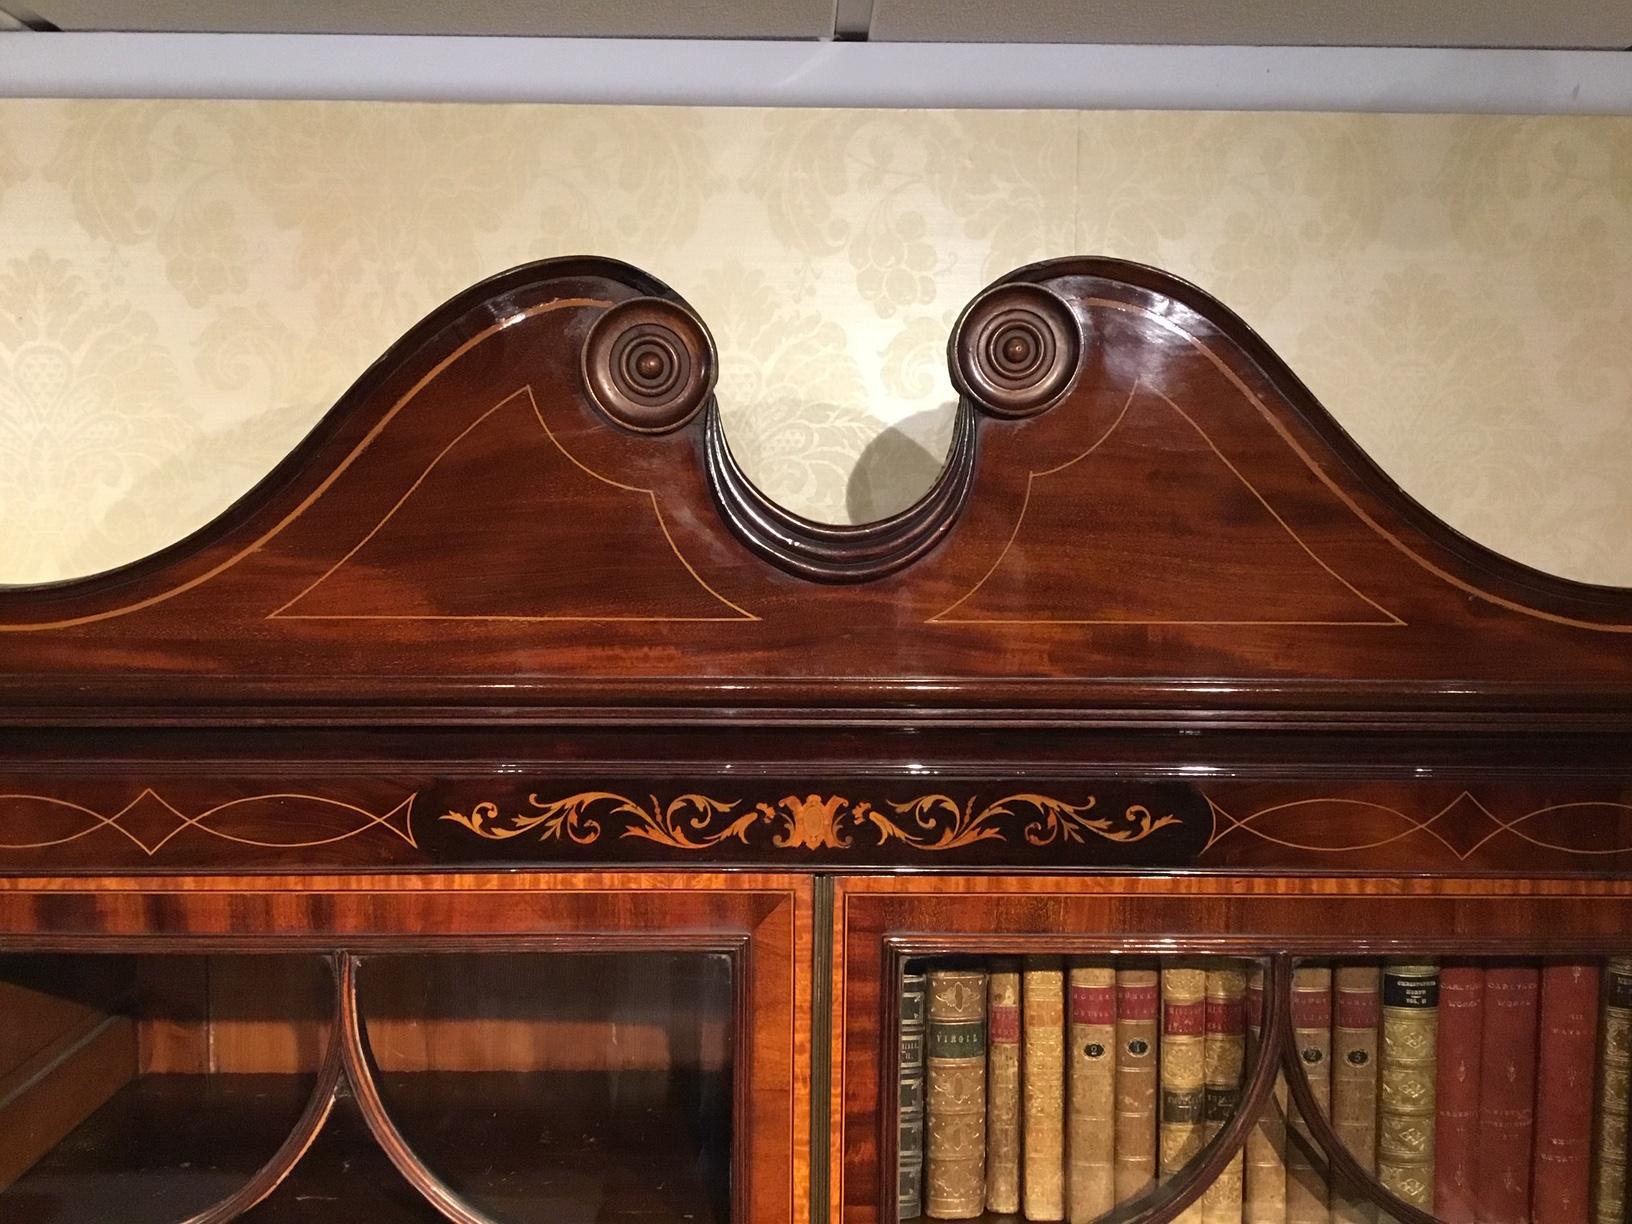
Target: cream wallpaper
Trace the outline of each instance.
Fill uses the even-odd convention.
[[[723,360],[721,399],[733,448],[766,491],[802,513],[837,520],[875,517],[907,503],[929,483],[948,439],[951,397],[942,354],[954,313],[986,281],[1020,263],[1063,253],[1107,253],[1160,264],[1215,292],[1264,334],[1366,448],[1413,494],[1466,533],[1521,560],[1573,577],[1632,586],[1632,119],[1159,113],[802,111],[366,104],[54,101],[0,103],[0,582],[44,581],[103,569],[148,553],[215,515],[285,454],[369,361],[427,310],[476,279],[521,261],[563,253],[609,253],[646,267],[686,295],[715,329]]]

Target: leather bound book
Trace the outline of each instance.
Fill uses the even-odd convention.
[[[1244,1148],[1242,1224],[1284,1224],[1286,1218],[1285,1117],[1287,1094],[1284,1076],[1278,1076],[1272,1101],[1266,1105],[1250,1132]],[[1248,1049],[1253,1058],[1275,1058],[1278,1053],[1261,1049],[1261,1031],[1263,1011],[1264,968],[1255,962],[1248,970],[1246,1000],[1246,1018],[1248,1033]]]
[[[1482,1055],[1474,1186],[1480,1224],[1528,1224],[1530,1217],[1530,1179],[1534,1133],[1534,1106],[1540,982],[1539,967],[1533,963],[1488,964],[1485,969]]]
[[[989,965],[987,1148],[986,1207],[993,1213],[1010,1214],[1020,1211],[1021,1082],[1020,1052],[1021,1048],[1020,972],[1018,959],[994,958]]]
[[[1329,965],[1303,964],[1294,969],[1292,1019],[1301,1068],[1315,1098],[1323,1112],[1330,1113],[1331,1076],[1330,1071],[1332,1005],[1332,970]],[[1287,1224],[1328,1224],[1328,1182],[1322,1171],[1313,1165],[1308,1150],[1290,1138],[1287,1147]],[[1289,1123],[1313,1149],[1313,1141],[1301,1115],[1294,1109]]]
[[[926,977],[922,972],[903,973],[899,1005],[898,1215],[905,1220],[922,1214],[922,1192],[924,1117],[924,1068]]]
[[[1550,963],[1541,970],[1535,1134],[1532,1176],[1532,1224],[1588,1224],[1591,1160],[1593,1077],[1599,997],[1599,971],[1596,965],[1584,963]]]
[[[1379,1181],[1408,1204],[1430,1210],[1434,1208],[1436,1055],[1439,1002],[1439,968],[1433,961],[1386,961],[1382,975],[1382,1019],[1379,1058],[1378,1145],[1377,1156]]]
[[[1110,1211],[1115,1206],[1115,1103],[1116,1039],[1115,972],[1108,962],[1076,962],[1069,971],[1069,1030],[1066,1206],[1068,1218],[1075,1224],[1088,1224]]]
[[[1060,957],[1027,957],[1022,974],[1022,1073],[1023,1095],[1022,1164],[1022,1203],[1027,1220],[1052,1221],[1064,1219],[1065,1029],[1064,972]]]
[[[1593,1191],[1593,1218],[1596,1224],[1624,1224],[1626,1196],[1629,1073],[1632,1069],[1632,957],[1609,958],[1602,979],[1602,1013],[1599,1043]]]
[[[1448,1224],[1479,1224],[1478,1201],[1474,1184],[1476,1169],[1484,1037],[1485,969],[1477,963],[1447,960],[1440,972],[1434,1153],[1434,1203],[1436,1214]]]
[[[1376,1172],[1377,1057],[1380,1017],[1380,966],[1374,963],[1338,965],[1334,970],[1334,1010],[1331,1069],[1331,1123],[1337,1136],[1365,1171]],[[1331,1224],[1374,1224],[1377,1218],[1376,1205],[1334,1180],[1330,1198]]]
[[[984,969],[931,969],[928,974],[927,993],[925,1214],[938,1218],[957,1219],[976,1217],[983,1211],[985,1192],[986,1030],[987,975]]]
[[[1221,959],[1209,961],[1205,979],[1204,1048],[1204,1142],[1212,1139],[1234,1115],[1239,1104],[1245,1056],[1245,967],[1240,961]],[[1241,1224],[1243,1209],[1243,1156],[1239,1151],[1207,1188],[1201,1199],[1203,1224]]]
[[[1159,1124],[1159,1172],[1164,1183],[1183,1169],[1202,1149],[1204,1140],[1205,1088],[1204,1068],[1206,972],[1199,961],[1174,960],[1164,963],[1161,973],[1161,1014]],[[1201,1224],[1201,1207],[1195,1202],[1176,1218],[1183,1224]]]
[[[1116,972],[1117,1041],[1115,1153],[1116,1202],[1126,1203],[1148,1192],[1155,1183],[1156,1174],[1160,983],[1155,962],[1138,963],[1123,960]]]

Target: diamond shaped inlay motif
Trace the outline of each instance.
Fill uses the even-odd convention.
[[[1503,831],[1505,827],[1487,808],[1465,790],[1450,804],[1426,822],[1425,827],[1446,844],[1459,859],[1465,860],[1486,842]]]

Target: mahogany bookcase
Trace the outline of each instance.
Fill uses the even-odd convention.
[[[1286,1018],[1295,957],[1371,954],[1610,956],[1632,948],[1632,592],[1567,582],[1497,556],[1438,522],[1371,463],[1245,322],[1197,288],[1148,267],[1100,259],[1063,259],[1016,270],[976,297],[951,332],[948,363],[961,399],[943,473],[909,510],[857,527],[808,522],[767,500],[733,459],[713,394],[717,354],[704,324],[667,286],[617,261],[583,257],[522,266],[459,294],[394,344],[273,472],[217,520],[145,561],[94,577],[0,594],[0,1218],[154,1221],[705,1219],[871,1223],[895,1218],[895,995],[905,959],[957,952],[1221,951],[1266,959],[1265,1049],[1235,1117],[1197,1165],[1125,1218],[1175,1219],[1239,1148],[1281,1065],[1308,1109]],[[1429,1220],[1355,1165],[1317,1114],[1308,1128],[1329,1169],[1404,1221]]]

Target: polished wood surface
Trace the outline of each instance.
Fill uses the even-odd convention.
[[[900,527],[910,540],[807,528],[804,545],[712,490],[727,478],[707,440],[712,350],[684,304],[649,276],[607,260],[561,260],[520,268],[461,294],[417,327],[362,378],[288,461],[216,522],[146,562],[95,578],[0,594],[0,628],[9,648],[0,687],[8,720],[106,718],[112,710],[185,700],[200,719],[306,713],[347,720],[383,708],[469,715],[677,708],[715,717],[743,707],[1048,711],[1396,710],[1452,716],[1490,702],[1539,703],[1554,713],[1623,712],[1632,669],[1632,594],[1554,579],[1497,557],[1435,522],[1370,462],[1241,320],[1193,286],[1139,265],[1077,258],[1020,269],[971,307],[951,357],[977,437],[952,457],[972,470],[950,518]],[[796,563],[800,549],[831,566],[862,565],[856,581],[816,581]],[[629,405],[674,391],[685,403],[640,423]],[[878,577],[878,562],[904,547],[911,563]]]
[[[217,991],[200,1007],[185,968],[151,973],[158,1013],[146,1079],[172,1075],[193,1056],[192,1079],[278,1073],[309,1084],[310,1103],[279,1147],[227,1199],[187,1219],[193,1224],[230,1220],[270,1194],[315,1143],[342,1092],[355,1100],[366,1128],[401,1174],[444,1218],[473,1222],[488,1219],[430,1165],[393,1100],[391,1085],[472,1073],[462,1068],[486,1064],[494,1073],[558,1077],[663,1076],[676,1069],[693,1078],[725,1075],[722,1048],[728,1042],[730,1095],[710,1116],[730,1130],[728,1178],[731,1218],[791,1222],[809,1217],[810,1082],[795,1070],[808,1064],[812,958],[811,883],[808,878],[741,875],[644,876],[606,873],[583,875],[273,877],[9,879],[0,888],[0,922],[8,949],[65,953],[208,952]],[[403,1046],[404,994],[393,982],[386,955],[530,951],[559,952],[712,952],[731,958],[730,1004],[710,1034],[706,993],[662,986],[661,1008],[681,1006],[664,1066],[638,1053],[614,1063],[605,1055],[575,1068],[557,1041],[549,1060],[515,1056],[517,1037],[503,1029],[451,1033],[455,1046],[434,1053]],[[326,954],[334,970],[320,1064],[308,1059],[311,992],[304,983],[285,995],[267,993],[278,981],[301,980],[297,970],[259,974],[260,994],[245,998],[259,957],[220,954],[274,948]],[[389,1056],[382,1068],[370,1042],[370,1018],[382,1021]],[[438,1017],[452,1002],[428,1006],[432,1033],[451,1036]],[[189,1016],[211,1033],[201,1046],[189,1042]],[[620,1041],[623,1033],[602,1027],[589,1040]],[[107,1097],[105,1093],[65,1125],[63,1134]],[[378,990],[368,988],[368,965],[381,966]],[[137,1070],[135,1035],[131,1036],[130,1070]],[[592,994],[578,1006],[607,1008]]]
[[[272,1076],[297,1113],[189,1222],[326,1219],[335,1198],[376,1220],[501,1219],[451,1133],[415,1088],[445,1075],[526,1075],[618,1126],[596,1077],[684,1074],[730,1097],[730,1169],[685,1182],[677,1200],[739,1220],[883,1224],[892,1217],[893,974],[904,956],[947,952],[1228,951],[1272,960],[1271,1037],[1282,1030],[1293,958],[1305,954],[1622,952],[1632,921],[1632,592],[1573,584],[1497,557],[1432,518],[1368,460],[1246,323],[1197,288],[1149,267],[1069,258],[1014,271],[971,301],[949,336],[948,371],[961,399],[943,472],[915,506],[856,527],[807,522],[767,500],[733,458],[713,391],[720,359],[703,319],[647,273],[589,257],[518,268],[458,295],[385,353],[286,461],[222,517],[158,555],[108,575],[0,593],[0,937],[4,952],[141,954],[122,1004],[25,1009],[32,1027],[129,1022],[131,1071],[52,1098],[55,1133],[109,1124],[150,1092],[212,1076]],[[520,989],[518,1019],[459,1006],[501,990],[509,955],[531,951],[726,957],[733,986],[723,1011],[679,974],[649,985],[683,1020],[630,1025],[589,1003],[552,1012]],[[1246,1136],[1245,1110],[1198,1166],[1138,1210],[1144,1224],[1173,1218]],[[619,997],[621,969],[551,978],[566,999]],[[562,1168],[602,1178],[564,1145],[517,1192],[547,1196]],[[235,955],[276,949],[322,967],[249,973]],[[425,956],[424,976],[370,977],[389,957]],[[1247,1096],[1262,1104],[1274,1060],[1264,1061]],[[353,1166],[391,1189],[346,1184]],[[664,1212],[638,1192],[627,1212]]]

